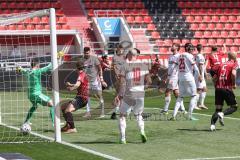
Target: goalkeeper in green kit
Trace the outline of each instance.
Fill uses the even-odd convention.
[[[32,60],[31,65],[32,70],[26,70],[20,67],[17,68],[17,72],[20,72],[27,77],[28,83],[28,98],[32,104],[32,106],[29,110],[26,118],[24,122],[24,123],[28,123],[31,118],[33,114],[36,110],[38,106],[38,104],[41,104],[42,106],[46,106],[50,107],[50,114],[53,126],[54,126],[54,108],[53,103],[50,97],[47,96],[42,93],[41,76],[42,74],[52,70],[52,66],[51,63],[45,67],[41,68],[40,69],[40,64],[38,60]]]

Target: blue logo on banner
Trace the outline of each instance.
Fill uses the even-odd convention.
[[[97,18],[97,21],[99,25],[101,30],[102,30],[103,34],[107,36],[120,36],[120,19],[118,18]]]

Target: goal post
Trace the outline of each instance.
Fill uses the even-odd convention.
[[[58,66],[57,51],[58,53],[55,9],[52,8],[43,10],[25,13],[19,13],[0,16],[0,28],[5,28],[0,31],[0,108],[0,143],[11,143],[34,142],[45,141],[40,135],[51,137],[54,137],[56,142],[61,142],[60,115],[59,100],[59,87]],[[22,125],[26,120],[31,107],[33,107],[33,103],[29,98],[28,92],[29,90],[28,84],[29,80],[29,75],[24,75],[23,72],[19,73],[17,72],[18,68],[27,72],[31,70],[31,61],[36,58],[40,63],[40,68],[45,67],[50,63],[52,63],[52,72],[47,72],[40,78],[43,95],[44,94],[53,100],[53,105],[55,111],[54,124],[53,128],[49,114],[49,108],[38,103],[37,109],[33,112],[33,115],[29,122],[31,126],[31,134],[24,135],[19,131]],[[41,22],[42,17],[47,17],[48,21]],[[39,24],[32,22],[35,19],[40,19]],[[32,30],[30,26],[36,27]],[[39,26],[44,28],[38,29]],[[26,29],[18,29],[21,27]],[[50,83],[53,86],[49,87]]]

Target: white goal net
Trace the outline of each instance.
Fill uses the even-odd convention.
[[[48,9],[26,13],[7,15],[0,16],[0,25],[3,30],[0,30],[0,143],[36,142],[46,140],[36,135],[40,135],[44,134],[53,137],[54,133],[54,128],[50,114],[50,111],[54,111],[54,105],[49,105],[48,103],[52,97],[52,76],[51,72],[53,67],[49,65],[56,56],[51,56],[52,51],[57,51],[51,48],[52,37],[50,36],[51,24],[50,25],[51,20],[50,11],[54,9]],[[39,64],[42,69],[37,69],[38,65]],[[34,69],[39,71],[33,71]],[[56,68],[56,63],[54,65]]]

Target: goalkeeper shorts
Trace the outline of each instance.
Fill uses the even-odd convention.
[[[31,102],[34,104],[40,104],[44,106],[47,106],[48,102],[52,99],[51,98],[41,93],[42,94],[36,95],[30,95],[30,97],[29,97]]]

